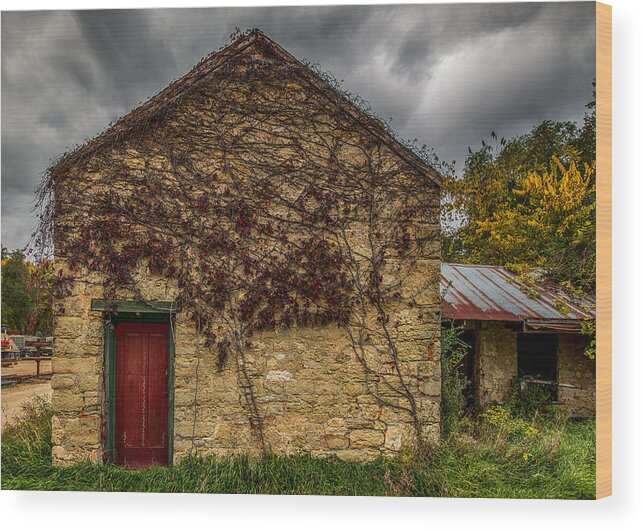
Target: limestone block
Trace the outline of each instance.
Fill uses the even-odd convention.
[[[52,361],[52,370],[54,374],[75,374],[80,375],[97,374],[99,366],[96,358],[82,357],[84,358],[72,357],[59,357],[56,353]]]
[[[378,447],[384,444],[385,437],[384,433],[370,429],[357,429],[350,431],[349,436],[351,448],[372,447]]]
[[[376,459],[381,456],[381,452],[379,450],[371,448],[364,448],[358,449],[350,448],[343,450],[339,450],[335,452],[338,458],[347,461],[371,461]]]
[[[349,440],[346,436],[336,435],[329,434],[329,435],[324,436],[324,442],[326,447],[332,450],[339,450],[343,449],[348,448],[349,444]]]
[[[400,425],[389,425],[386,430],[385,435],[385,440],[384,444],[386,449],[394,451],[398,451],[402,449],[402,444],[404,431]]]
[[[346,428],[351,429],[372,429],[374,426],[374,420],[362,418],[350,417],[345,419],[345,424]]]
[[[102,376],[97,374],[80,374],[77,379],[79,388],[81,393],[95,392],[96,393],[102,392]]]
[[[293,375],[289,371],[285,370],[270,370],[266,376],[266,380],[273,382],[284,382],[293,380]]]
[[[78,392],[74,392],[67,389],[63,390],[56,390],[52,395],[52,409],[53,411],[61,414],[72,415],[78,414],[84,407],[85,403],[84,402],[83,395]]]
[[[87,322],[86,318],[73,316],[60,315],[56,317],[55,334],[56,340],[59,341],[63,339],[74,339],[83,336],[87,329]]]
[[[51,381],[51,385],[53,390],[68,390],[73,389],[80,390],[77,382],[77,378],[75,375],[67,374],[53,374]]]
[[[426,395],[439,397],[441,394],[441,380],[434,378],[430,378],[428,379],[424,379],[420,384],[420,392]]]
[[[418,413],[418,417],[421,422],[438,422],[440,417],[440,404],[439,400],[435,400],[434,397],[421,397],[417,403]]]
[[[60,445],[56,445],[52,447],[52,461],[54,465],[58,465],[63,466],[73,461],[72,457],[69,451],[64,447]]]

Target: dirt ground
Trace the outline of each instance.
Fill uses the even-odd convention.
[[[31,401],[34,397],[39,396],[50,402],[52,393],[51,386],[51,381],[38,381],[2,386],[1,393],[1,415],[2,425],[14,419],[22,413],[22,405]]]
[[[3,377],[12,376],[17,376],[36,375],[36,362],[28,359],[23,359],[16,361],[3,361],[1,371]],[[48,359],[40,362],[40,371],[41,375],[51,373],[52,369],[52,361]]]
[[[14,419],[22,413],[22,405],[31,401],[34,397],[39,396],[49,401],[51,400],[51,382],[47,380],[32,380],[27,382],[11,384],[12,385],[2,385],[1,392],[1,420],[3,425],[8,422]],[[5,378],[13,376],[36,376],[36,363],[32,360],[20,360],[13,362],[3,361],[1,371],[2,377]],[[41,375],[51,374],[52,366],[51,360],[43,360],[40,364],[40,371]]]

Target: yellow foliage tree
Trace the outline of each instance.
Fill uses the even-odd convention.
[[[595,288],[595,152],[592,148],[594,135],[592,115],[588,115],[582,128],[571,122],[543,122],[529,133],[510,140],[499,140],[492,134],[497,143],[496,149],[484,141],[480,149],[469,152],[462,175],[447,177],[443,202],[443,257],[445,261],[501,265],[522,273],[536,270],[577,290],[593,292]]]
[[[475,220],[475,231],[478,238],[487,241],[488,251],[506,258],[504,265],[519,270],[538,268],[555,276],[560,280],[586,288],[595,281],[595,190],[594,179],[595,165],[586,165],[581,173],[573,160],[566,166],[557,157],[553,157],[552,170],[530,173],[511,192],[512,196],[487,219]]]

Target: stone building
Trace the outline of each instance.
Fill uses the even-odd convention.
[[[583,321],[594,318],[594,300],[578,298],[562,287],[550,281],[526,282],[502,267],[483,265],[468,265],[443,263],[441,268],[442,316],[447,322],[454,321],[463,326],[462,340],[470,347],[463,364],[463,370],[469,383],[467,392],[476,405],[484,407],[494,403],[501,403],[520,385],[541,385],[551,389],[553,402],[567,408],[575,417],[593,417],[595,413],[595,361],[584,353],[591,337],[581,333]]]
[[[439,365],[439,198],[440,176],[428,163],[328,81],[255,29],[202,61],[187,74],[88,143],[67,154],[50,168],[54,253],[60,286],[55,306],[55,326],[52,435],[54,464],[67,464],[85,460],[138,466],[175,463],[187,455],[260,454],[262,450],[282,454],[302,453],[365,460],[406,450],[439,437],[440,370]],[[422,208],[408,207],[409,225],[394,228],[412,261],[373,251],[404,206],[379,194],[385,185],[410,182],[421,183]],[[351,279],[396,292],[390,297],[366,292],[362,285],[338,304],[353,304],[351,313],[336,315],[332,297],[350,290]],[[350,186],[356,200],[341,199],[352,221],[340,227],[331,196]],[[374,231],[354,212],[366,203],[370,212],[380,208],[381,227]],[[250,252],[248,233],[259,242],[255,250],[262,258],[274,260],[274,271],[261,270],[261,260]],[[233,292],[234,273],[252,270],[252,283]],[[332,238],[314,224],[325,215],[338,227]],[[320,283],[304,275],[318,260],[325,260]],[[296,218],[307,239],[279,226]],[[367,258],[355,258],[348,270],[331,259],[354,254]],[[361,267],[375,262],[385,264],[377,275]],[[291,278],[296,297],[282,288]],[[278,246],[288,240],[288,253]],[[255,323],[250,337],[247,321]],[[280,279],[281,269],[292,277]]]

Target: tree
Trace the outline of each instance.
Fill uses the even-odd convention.
[[[6,248],[2,248],[2,315],[3,323],[10,327],[26,332],[31,308],[31,301],[27,294],[27,288],[30,278],[29,269],[23,252],[18,250],[8,252]]]
[[[54,274],[53,260],[42,260],[34,264],[29,262],[30,278],[26,293],[30,301],[29,321],[27,327],[27,332],[39,335],[49,335],[53,333],[53,316],[52,305]]]
[[[502,265],[521,272],[537,269],[550,277],[582,290],[595,291],[595,103],[591,102],[586,106],[590,109],[581,127],[572,122],[542,122],[529,133],[509,140],[499,139],[492,133],[495,146],[483,141],[481,148],[475,151],[470,149],[462,176],[458,178],[451,177],[446,180],[443,217],[444,230],[443,259],[449,261]]]
[[[50,260],[42,260],[35,264],[25,259],[24,253],[20,250],[10,252],[3,246],[2,251],[2,314],[3,324],[27,334],[38,333],[46,336],[52,332],[52,304],[53,266]]]

